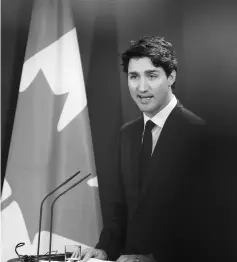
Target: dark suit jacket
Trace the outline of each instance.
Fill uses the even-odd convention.
[[[143,117],[122,126],[120,137],[120,169],[117,177],[113,176],[114,186],[111,194],[110,217],[104,221],[104,225],[97,248],[105,250],[108,254],[110,259],[116,260],[120,254],[152,254],[157,261],[178,261],[182,259],[186,261],[198,261],[196,259],[204,256],[202,245],[205,246],[203,235],[202,222],[205,199],[200,185],[204,183],[206,170],[205,161],[204,121],[200,118],[178,103],[167,119],[158,140],[151,159],[149,171],[142,175],[142,189],[138,185],[138,168],[143,128]],[[191,259],[196,251],[195,260]]]

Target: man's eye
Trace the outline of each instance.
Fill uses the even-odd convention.
[[[153,80],[157,78],[157,75],[149,75],[149,77],[148,75],[149,79]]]
[[[137,79],[138,76],[136,75],[130,75],[130,79]]]

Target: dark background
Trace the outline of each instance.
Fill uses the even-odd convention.
[[[120,71],[120,59],[119,54],[127,48],[129,40],[136,40],[142,35],[160,35],[173,43],[179,62],[177,81],[175,94],[182,104],[206,120],[209,125],[211,137],[210,146],[218,148],[213,158],[210,180],[210,198],[213,208],[210,212],[210,227],[211,241],[216,251],[224,246],[230,255],[237,252],[237,199],[236,195],[237,187],[237,173],[236,169],[237,153],[237,1],[185,0],[181,1],[173,0],[72,0],[73,12],[78,35],[88,99],[88,104],[97,171],[99,179],[101,200],[103,215],[106,215],[106,202],[109,197],[109,192],[105,189],[109,185],[112,173],[117,171],[117,135],[122,124],[138,116],[139,112],[129,96],[125,75]],[[1,96],[2,130],[1,144],[2,148],[2,179],[5,174],[8,153],[20,80],[27,40],[33,0],[2,0],[1,46],[2,58],[1,76],[2,76]]]

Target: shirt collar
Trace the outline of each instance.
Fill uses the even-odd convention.
[[[177,103],[177,100],[174,94],[173,97],[166,107],[165,107],[154,116],[151,118],[150,118],[143,113],[144,119],[144,127],[148,120],[152,120],[155,124],[161,128],[163,128],[164,125],[166,120],[171,112],[173,110]]]

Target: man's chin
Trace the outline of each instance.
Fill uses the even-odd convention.
[[[157,109],[142,105],[138,105],[139,108],[142,113],[143,113],[150,118],[152,118],[155,114],[156,116],[156,113],[160,110],[157,110]]]
[[[151,118],[154,114],[153,115],[153,110],[147,108],[141,107],[139,107],[140,111],[146,115]]]

